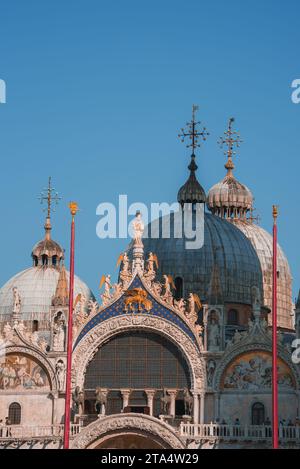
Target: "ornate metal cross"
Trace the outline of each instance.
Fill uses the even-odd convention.
[[[228,130],[224,132],[225,138],[224,137],[220,137],[219,141],[218,139],[218,143],[222,149],[225,144],[227,146],[227,150],[223,153],[229,157],[230,158],[237,153],[233,150],[234,146],[239,147],[242,142],[243,142],[240,138],[240,136],[238,132],[232,130],[232,125],[235,119],[234,118],[230,118],[228,124]]]
[[[192,148],[193,154],[194,154],[196,148],[201,146],[199,141],[201,138],[204,142],[209,134],[204,126],[201,131],[197,131],[197,127],[202,122],[196,120],[196,111],[200,108],[196,105],[192,105],[192,118],[191,122],[186,123],[187,129],[182,128],[181,133],[177,135],[183,143],[187,136],[191,141],[191,143],[187,144],[187,148]]]
[[[48,187],[43,189],[40,196],[38,197],[42,205],[45,200],[47,203],[47,207],[43,210],[46,211],[47,209],[47,218],[50,218],[51,212],[55,212],[55,208],[53,208],[53,202],[57,205],[61,197],[58,196],[58,192],[56,192],[55,188],[51,187],[51,177],[49,177],[48,182]]]

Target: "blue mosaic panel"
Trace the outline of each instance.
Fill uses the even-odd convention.
[[[106,320],[110,318],[119,316],[125,314],[136,314],[133,312],[124,313],[124,303],[125,295],[122,295],[113,305],[109,306],[104,310],[92,318],[85,326],[80,333],[75,343],[74,348],[75,348],[84,336],[92,329],[97,325]],[[160,304],[154,299],[149,292],[148,297],[152,302],[153,306],[150,312],[144,311],[138,312],[141,314],[156,316],[166,319],[177,326],[191,338],[194,343],[197,343],[193,333],[182,319],[173,312]],[[128,289],[139,288],[144,288],[138,276],[135,278]]]

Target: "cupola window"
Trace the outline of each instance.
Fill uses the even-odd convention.
[[[227,324],[230,325],[237,325],[239,324],[238,315],[238,311],[236,309],[232,309],[228,311],[227,316]]]
[[[48,256],[44,254],[43,256],[42,254],[42,265],[44,266],[48,265]]]

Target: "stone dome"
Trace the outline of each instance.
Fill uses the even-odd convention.
[[[32,256],[41,257],[42,255],[46,255],[49,257],[55,256],[55,255],[59,257],[59,259],[63,259],[64,255],[63,249],[61,247],[58,243],[51,239],[44,239],[35,244],[32,251]]]
[[[33,248],[31,256],[32,256],[34,266],[53,266],[59,268],[64,258],[64,251],[60,245],[55,241],[51,237],[51,232],[52,228],[51,226],[50,217],[47,217],[45,225],[45,234],[44,239],[35,244]]]
[[[256,252],[259,259],[263,276],[263,282],[264,302],[271,310],[272,304],[272,266],[273,238],[269,233],[256,224],[249,221],[235,220],[234,225],[240,229],[251,242]],[[292,280],[291,272],[288,261],[280,246],[278,244],[278,256],[277,261],[278,277],[277,281],[278,295],[277,304],[278,326],[284,328],[293,329]],[[269,315],[269,320],[271,324],[271,315]]]
[[[179,276],[183,281],[183,295],[187,296],[189,292],[197,293],[202,301],[206,301],[214,272],[217,268],[219,275],[224,301],[233,303],[252,304],[251,293],[251,287],[255,285],[263,292],[261,265],[257,254],[252,244],[242,232],[230,222],[208,213],[204,213],[204,245],[199,249],[186,249],[185,238],[175,238],[174,233],[174,213],[170,218],[170,228],[171,238],[162,238],[162,227],[166,217],[155,220],[146,227],[144,235],[149,237],[143,239],[145,255],[152,251],[157,255],[159,263],[159,274],[171,274],[175,280]],[[151,231],[158,234],[157,238],[150,237]]]
[[[59,269],[51,267],[31,267],[13,276],[0,290],[0,320],[3,321],[11,317],[13,306],[13,287],[16,287],[21,297],[21,319],[26,320],[44,320],[46,315],[49,313],[53,297],[55,294],[60,273]],[[93,294],[89,288],[79,277],[75,276],[74,285],[74,298],[79,293],[84,294],[87,299],[94,298]],[[69,272],[66,271],[67,280],[69,280]]]
[[[239,182],[235,177],[233,173],[235,166],[232,158],[235,154],[234,147],[239,147],[242,142],[238,132],[234,131],[232,127],[235,119],[230,117],[228,124],[228,129],[224,133],[225,137],[220,137],[219,143],[221,147],[226,146],[227,150],[224,152],[227,158],[226,164],[224,165],[227,173],[223,180],[214,185],[208,192],[207,205],[211,212],[223,218],[234,219],[246,219],[247,212],[252,209],[253,203],[253,195],[247,186]]]
[[[246,213],[252,208],[253,202],[253,196],[249,188],[245,185],[241,183],[231,174],[227,174],[223,180],[215,185],[209,190],[207,198],[207,207],[215,214],[221,216],[224,218],[242,218],[246,217]]]

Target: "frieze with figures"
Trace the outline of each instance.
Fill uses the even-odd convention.
[[[0,365],[0,390],[7,390],[24,391],[29,390],[49,390],[50,388],[49,380],[45,371],[38,363],[25,355],[13,354],[7,354]]]
[[[263,391],[265,390],[270,391],[272,383],[272,358],[270,353],[259,351],[253,351],[242,355],[228,366],[223,376],[222,383],[222,389],[227,390]],[[284,362],[282,359],[278,358],[278,384],[280,389],[294,390],[295,386],[295,381],[290,369]]]

